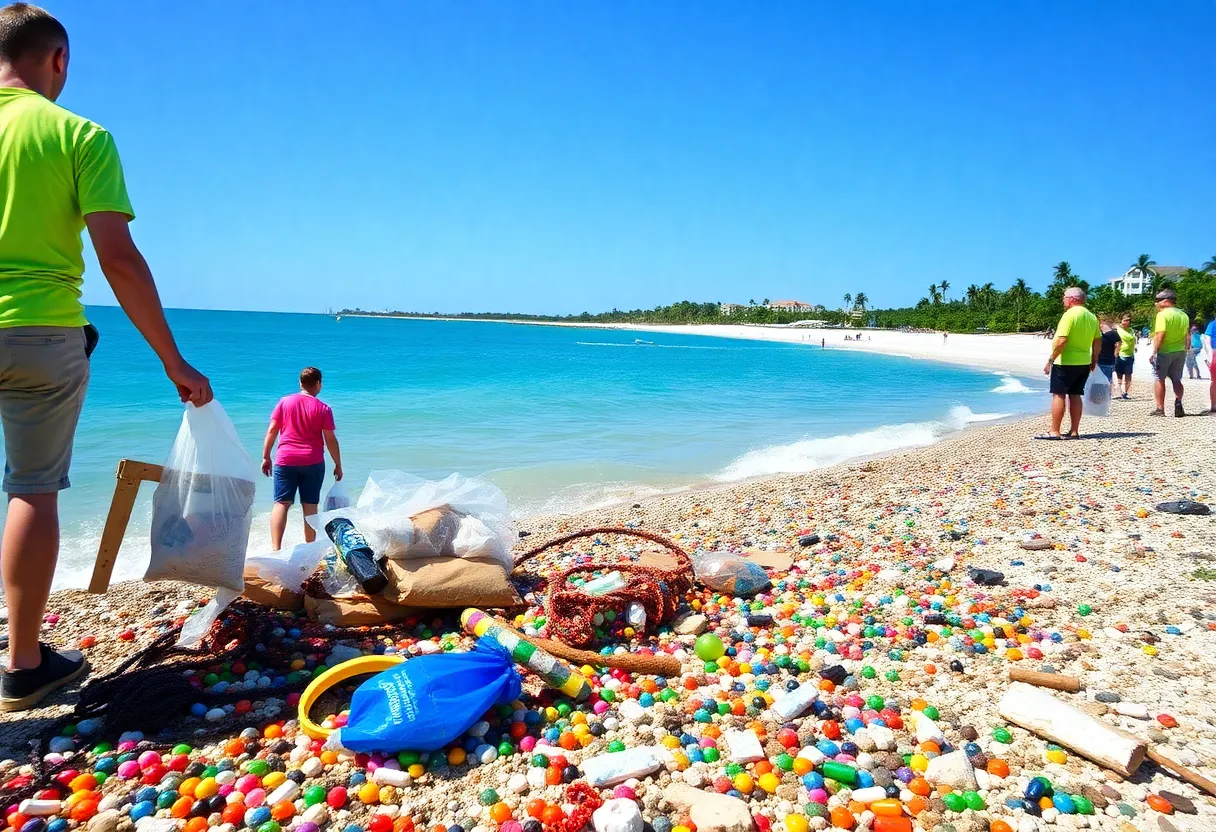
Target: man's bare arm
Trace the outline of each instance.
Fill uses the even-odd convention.
[[[201,406],[214,399],[209,380],[186,362],[179,351],[166,320],[154,279],[145,260],[132,239],[128,225],[129,218],[121,212],[97,212],[85,215],[85,222],[101,267],[121,307],[161,361],[167,375],[177,388],[182,401]]]

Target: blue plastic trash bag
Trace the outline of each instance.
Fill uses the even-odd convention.
[[[433,751],[444,747],[458,739],[492,707],[516,700],[521,692],[521,678],[509,653],[496,643],[481,639],[472,651],[464,653],[443,653],[412,658],[393,668],[378,674],[361,685],[353,695],[348,723],[341,729],[340,745],[355,752]]]

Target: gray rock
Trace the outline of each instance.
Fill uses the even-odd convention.
[[[99,813],[89,820],[87,827],[88,832],[115,832],[118,826],[121,815],[117,810],[113,809]]]
[[[924,777],[931,784],[945,784],[954,789],[965,791],[978,789],[974,767],[963,751],[959,750],[930,759]]]
[[[1122,698],[1119,694],[1112,692],[1102,691],[1095,694],[1095,700],[1101,702],[1109,704],[1121,702]]]
[[[677,620],[673,626],[673,631],[680,635],[699,635],[705,632],[707,628],[707,620],[706,616],[699,614],[689,614]]]

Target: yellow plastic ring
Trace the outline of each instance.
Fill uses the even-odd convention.
[[[325,740],[332,731],[311,721],[309,714],[317,699],[330,688],[356,676],[374,673],[379,673],[392,668],[404,661],[402,657],[394,655],[373,655],[359,657],[343,662],[319,675],[307,686],[299,701],[298,714],[301,730],[312,739]]]

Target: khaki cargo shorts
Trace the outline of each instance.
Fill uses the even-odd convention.
[[[59,327],[14,327],[0,330],[0,421],[3,427],[6,457],[3,490],[10,495],[53,493],[70,487],[69,472],[75,432],[85,397],[90,371],[84,329]]]

